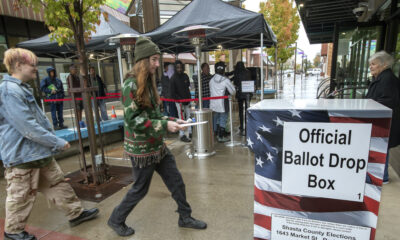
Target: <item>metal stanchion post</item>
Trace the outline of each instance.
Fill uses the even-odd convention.
[[[224,144],[229,147],[233,147],[236,146],[241,145],[241,142],[234,141],[233,138],[233,128],[232,111],[232,96],[229,96],[229,109],[230,125],[231,137],[231,141],[227,143]]]
[[[43,112],[44,114],[45,112],[45,108],[43,99],[41,99],[41,104]]]

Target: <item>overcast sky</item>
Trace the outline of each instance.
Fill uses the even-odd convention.
[[[310,45],[309,41],[306,34],[302,23],[300,23],[299,36],[298,41],[297,39],[298,47],[299,48],[305,51],[305,53],[308,57],[308,59],[312,61],[317,53],[320,53],[321,48],[321,44],[314,44]],[[259,3],[267,0],[247,0],[243,2],[246,8],[247,9],[256,12],[260,11],[259,10]]]

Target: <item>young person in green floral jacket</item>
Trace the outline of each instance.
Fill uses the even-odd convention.
[[[124,108],[124,128],[125,132],[124,145],[124,152],[131,160],[133,167],[133,171],[134,183],[122,201],[113,211],[108,221],[108,225],[120,236],[128,236],[134,234],[133,228],[127,226],[125,223],[127,217],[140,200],[146,195],[149,189],[153,173],[156,171],[161,177],[171,193],[173,198],[177,203],[179,216],[178,225],[182,227],[200,229],[205,229],[207,226],[205,222],[191,218],[191,208],[186,199],[185,186],[181,175],[176,166],[175,158],[174,157],[164,143],[164,137],[167,131],[174,132],[185,129],[179,124],[184,123],[184,121],[162,115],[159,108],[161,101],[156,89],[155,74],[159,64],[161,51],[150,39],[140,37],[135,46],[135,65],[133,69],[127,76],[124,82],[122,97],[122,101]]]

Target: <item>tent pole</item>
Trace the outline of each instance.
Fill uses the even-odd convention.
[[[200,65],[200,61],[201,51],[200,44],[197,44],[195,47],[196,54],[197,68],[198,87],[198,97],[199,105],[199,109],[201,112],[203,108],[202,97],[202,83]]]
[[[102,77],[101,72],[100,66],[100,62],[98,58],[97,59],[98,70],[98,74],[101,78]]]
[[[274,65],[275,69],[275,78],[274,78],[276,90],[280,89],[281,86],[278,87],[277,85],[278,83],[278,78],[277,80],[278,75],[277,64],[278,66],[277,61],[277,45],[275,45],[275,67]]]
[[[263,33],[261,33],[260,36],[260,43],[261,41],[260,48],[260,66],[261,74],[260,72],[261,82],[261,99],[259,100],[263,100],[264,96],[264,74],[263,69],[264,71],[263,66]]]
[[[119,46],[117,49],[118,60],[119,70],[120,75],[121,89],[122,91],[123,83],[123,75],[122,64],[121,49]]]

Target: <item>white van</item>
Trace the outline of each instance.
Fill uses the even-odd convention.
[[[321,69],[319,68],[314,68],[307,70],[307,74],[312,75],[320,75],[321,71]]]

